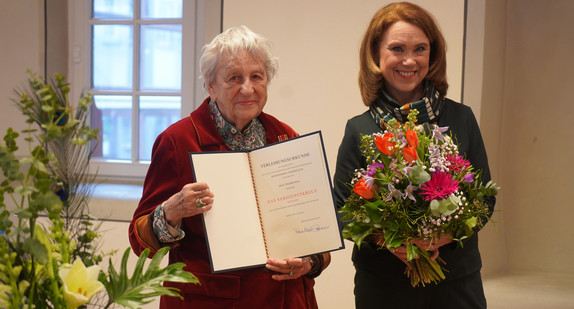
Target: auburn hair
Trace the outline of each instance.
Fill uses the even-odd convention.
[[[359,87],[364,105],[370,106],[377,98],[379,90],[384,86],[384,78],[379,66],[379,54],[381,41],[383,36],[390,26],[399,21],[402,21],[416,26],[422,30],[429,40],[430,48],[429,70],[425,79],[433,84],[442,97],[446,96],[448,85],[446,75],[446,43],[437,23],[432,15],[424,9],[414,4],[407,2],[391,3],[375,13],[363,37],[360,47],[360,52]]]

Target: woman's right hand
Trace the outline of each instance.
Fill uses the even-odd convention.
[[[183,218],[194,216],[211,210],[214,199],[214,195],[210,190],[208,185],[203,182],[197,182],[195,183],[190,183],[185,185],[180,192],[176,193],[164,202],[163,207],[165,215],[165,218],[169,225],[174,226],[179,226]]]
[[[431,252],[430,260],[432,261],[436,259],[439,255],[439,248],[445,245],[454,242],[451,236],[446,234],[442,234],[440,238],[426,238],[414,239],[410,240],[411,243],[416,244],[419,249],[425,250]],[[394,255],[406,264],[410,269],[411,265],[408,261],[408,257],[407,248],[404,244],[400,246],[391,248],[387,247],[384,243],[385,241],[383,235],[373,235],[372,240],[375,243],[380,246],[384,246]]]

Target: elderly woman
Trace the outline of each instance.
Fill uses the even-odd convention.
[[[329,263],[331,257],[328,253],[310,257],[281,260],[268,259],[266,267],[233,271],[212,275],[201,215],[211,209],[215,196],[207,184],[194,181],[188,152],[243,150],[249,150],[298,135],[291,127],[262,111],[267,101],[267,87],[277,70],[277,60],[270,54],[270,42],[243,26],[229,29],[216,37],[204,47],[200,62],[200,68],[209,97],[189,116],[173,124],[158,136],[153,149],[151,162],[144,184],[143,195],[130,225],[129,235],[132,248],[138,256],[147,247],[153,252],[164,246],[171,246],[169,263],[184,262],[187,269],[199,278],[201,285],[170,283],[165,284],[180,289],[184,299],[164,296],[161,300],[160,308],[317,308],[313,287],[314,280]]]
[[[390,4],[375,13],[362,40],[360,55],[359,85],[363,102],[369,108],[366,112],[351,119],[347,123],[344,136],[338,154],[335,177],[335,201],[341,207],[351,191],[344,183],[350,183],[353,171],[358,168],[366,168],[366,162],[359,149],[361,133],[370,134],[384,130],[386,122],[394,118],[400,122],[405,122],[409,109],[418,109],[418,123],[433,123],[443,127],[447,126],[459,143],[459,150],[476,169],[481,169],[484,183],[490,180],[488,161],[478,124],[470,108],[446,98],[448,84],[446,78],[446,50],[444,38],[432,16],[422,8],[410,3],[402,2]],[[406,247],[402,246],[392,252],[379,246],[376,237],[368,237],[360,247],[354,246],[352,258],[356,271],[355,278],[355,296],[356,308],[487,308],[480,275],[481,259],[478,248],[478,237],[476,233],[460,246],[447,234],[432,240],[432,245],[429,249],[446,261],[445,280],[436,285],[413,288],[405,273]],[[488,201],[490,211],[494,210],[494,197]]]

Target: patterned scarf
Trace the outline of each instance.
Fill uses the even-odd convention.
[[[224,142],[233,150],[250,150],[261,147],[265,144],[265,130],[258,118],[253,119],[249,124],[242,132],[238,130],[224,119],[219,110],[216,103],[211,100],[208,104],[210,111],[211,117],[214,121],[217,129]]]
[[[369,108],[372,116],[376,123],[384,130],[387,122],[395,118],[400,122],[404,124],[407,120],[407,116],[412,109],[415,109],[419,111],[417,118],[417,124],[427,123],[436,121],[444,104],[444,99],[435,88],[432,84],[427,82],[425,86],[421,100],[403,105],[402,106],[392,98],[381,88],[380,94],[378,98]]]

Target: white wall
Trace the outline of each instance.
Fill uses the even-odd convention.
[[[15,5],[12,1],[0,1],[0,109],[0,134],[3,138],[8,126],[18,130],[26,128],[24,123],[25,119],[17,110],[11,100],[17,97],[13,94],[13,88],[22,86],[27,77],[26,70],[29,69],[43,74],[44,56],[43,36],[44,32],[43,17],[43,1],[33,0],[27,0]]]
[[[571,222],[574,212],[572,205],[574,194],[571,178],[574,170],[571,160],[574,155],[574,124],[571,120],[574,115],[574,108],[570,99],[570,90],[574,81],[574,59],[570,56],[574,46],[574,2],[567,0],[533,1],[509,0],[469,0],[485,4],[483,59],[481,119],[481,125],[489,156],[493,176],[502,187],[496,204],[500,212],[495,214],[497,224],[481,232],[481,250],[485,264],[500,260],[498,272],[525,273],[538,275],[553,274],[574,275],[574,252],[569,245],[574,239],[574,226]]]
[[[505,272],[508,266],[505,227],[505,205],[504,198],[506,192],[500,166],[500,159],[505,156],[500,150],[503,143],[501,139],[502,131],[502,113],[504,102],[505,57],[506,45],[506,1],[494,0],[470,0],[469,5],[469,20],[475,19],[468,24],[467,39],[482,42],[478,44],[467,44],[467,53],[465,71],[465,96],[473,96],[472,99],[478,99],[480,103],[480,124],[488,155],[492,177],[503,188],[497,197],[496,211],[493,216],[494,224],[490,223],[479,233],[480,240],[479,244],[483,262],[483,273],[485,277],[499,274]]]
[[[574,274],[574,251],[569,245],[574,242],[574,225],[571,220],[574,215],[574,187],[572,183],[574,150],[573,144],[574,138],[574,106],[571,93],[574,80],[574,61],[572,54],[574,47],[574,2],[569,0],[531,1],[507,0],[507,22],[504,103],[502,111],[501,166],[504,185],[504,212],[509,264],[510,268],[523,271],[553,272]]]

